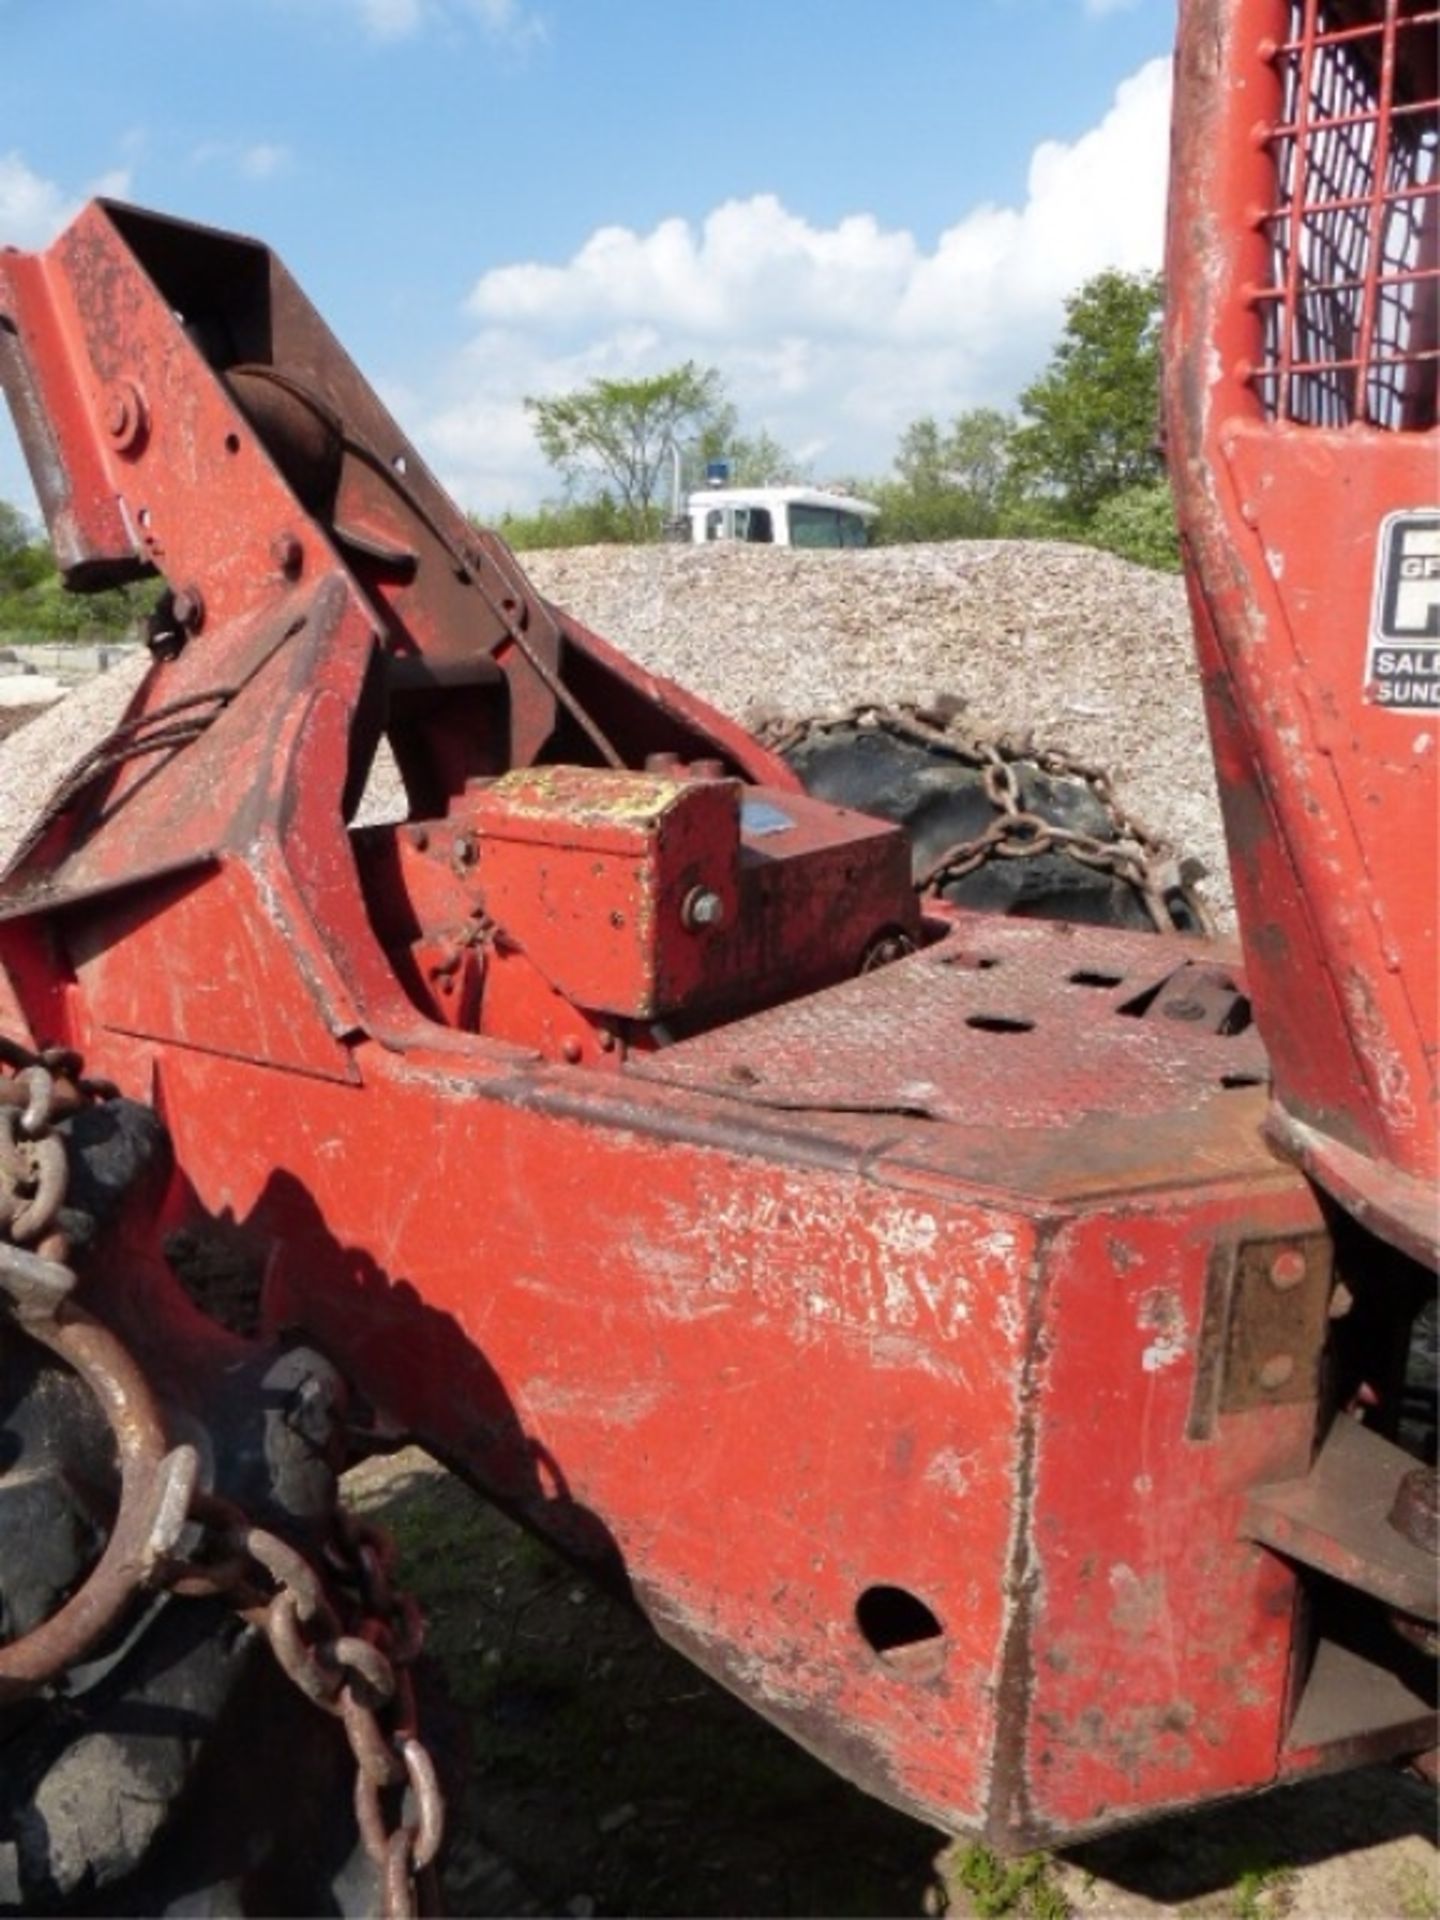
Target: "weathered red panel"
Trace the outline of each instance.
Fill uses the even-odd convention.
[[[1428,669],[1384,676],[1377,651],[1396,514],[1439,529],[1435,226],[1434,20],[1418,9],[1313,0],[1187,0],[1181,11],[1168,260],[1167,428],[1251,987],[1275,1071],[1278,1136],[1330,1185],[1329,1143],[1372,1164],[1360,1178],[1372,1226],[1435,1261],[1440,997],[1435,884],[1440,847],[1440,580],[1410,623]]]
[[[1218,1416],[1206,1432],[1194,1416],[1205,1342],[1207,1291],[1216,1249],[1235,1228],[1235,1198],[1194,1194],[1178,1218],[1172,1200],[1159,1198],[1065,1228],[1052,1243],[1039,1372],[1029,1544],[1033,1577],[1025,1787],[1038,1826],[1094,1821],[1139,1795],[1158,1808],[1271,1781],[1284,1729],[1297,1597],[1292,1571],[1239,1535],[1245,1489],[1308,1467],[1316,1413],[1314,1397]],[[1289,1245],[1322,1226],[1292,1195],[1250,1189],[1244,1202],[1245,1233]],[[1097,1694],[1094,1675],[1125,1676],[1115,1690]]]
[[[203,1204],[276,1245],[268,1309],[279,1323],[301,1314],[399,1418],[570,1547],[618,1560],[660,1629],[766,1712],[878,1792],[933,1818],[1024,1841],[1273,1777],[1289,1656],[1289,1576],[1236,1536],[1233,1492],[1282,1465],[1314,1425],[1314,1403],[1248,1422],[1202,1449],[1184,1445],[1206,1266],[1213,1244],[1254,1224],[1313,1231],[1317,1215],[1303,1185],[1249,1155],[1243,1188],[1206,1181],[1185,1196],[1098,1208],[1089,1223],[1057,1237],[1055,1205],[981,1199],[966,1185],[963,1130],[944,1177],[881,1171],[885,1143],[934,1123],[751,1111],[741,1120],[721,1104],[552,1068],[476,1074],[361,1049],[362,1089],[293,1080],[186,1049],[158,1056],[179,1159]],[[944,1628],[943,1664],[920,1679],[866,1645],[856,1603],[874,1585],[900,1586],[932,1609]],[[1079,1565],[1088,1555],[1174,1605],[1174,1644],[1189,1643],[1183,1670],[1124,1619],[1096,1618]],[[1136,1741],[1130,1761],[1084,1762],[1081,1725],[1103,1673],[1105,1699],[1126,1702]],[[1185,1764],[1141,1731],[1185,1700],[1208,1729]],[[97,1063],[133,1073],[132,1048],[101,1042]],[[1004,1676],[1035,1666],[1034,1704]],[[1054,1698],[1050,1649],[1072,1676]],[[284,1124],[264,1119],[283,1086]]]

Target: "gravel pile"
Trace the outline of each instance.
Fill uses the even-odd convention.
[[[968,721],[1065,749],[1110,768],[1122,805],[1207,867],[1207,896],[1224,926],[1234,926],[1228,868],[1182,582],[1100,552],[1062,544],[991,541],[942,543],[830,553],[728,545],[624,549],[592,548],[522,556],[540,591],[653,670],[666,674],[742,721],[778,713],[791,718],[865,701],[926,700],[944,692],[964,699]]]
[[[581,549],[523,557],[540,591],[653,670],[666,674],[741,720],[779,713],[791,718],[857,703],[959,695],[976,725],[1032,737],[1111,768],[1121,803],[1209,869],[1208,895],[1225,925],[1232,923],[1225,853],[1181,582],[1105,554],[1056,543],[955,542],[836,553],[726,546]],[[65,770],[119,718],[145,664],[138,658],[111,669],[0,744],[0,858],[6,857]]]
[[[149,656],[142,653],[128,658],[120,665],[88,681],[0,740],[0,867],[7,863],[50,796],[80,759],[118,723],[149,665]]]

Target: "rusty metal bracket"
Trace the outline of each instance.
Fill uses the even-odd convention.
[[[1213,1434],[1216,1416],[1260,1407],[1302,1402],[1317,1397],[1333,1276],[1333,1249],[1324,1235],[1249,1240],[1219,1251],[1210,1272],[1188,1435],[1201,1440]]]
[[[177,1542],[187,1518],[199,1466],[195,1448],[184,1444],[167,1451],[161,1416],[144,1376],[123,1344],[96,1319],[63,1297],[54,1313],[36,1312],[18,1321],[24,1332],[47,1347],[77,1372],[98,1399],[115,1439],[121,1478],[119,1506],[102,1556],[75,1593],[53,1614],[20,1639],[0,1649],[0,1704],[40,1688],[90,1650],[120,1619],[138,1591],[148,1583]],[[16,1249],[4,1249],[9,1278],[17,1272]]]
[[[1347,1415],[1336,1419],[1308,1475],[1253,1491],[1248,1501],[1242,1526],[1244,1536],[1422,1621],[1437,1621],[1437,1576],[1434,1555],[1402,1532],[1391,1517],[1402,1483],[1417,1466],[1413,1456]]]
[[[5,1080],[0,1114],[0,1231],[39,1240],[37,1251],[0,1240],[0,1335],[9,1327],[47,1348],[79,1375],[98,1401],[114,1439],[120,1478],[119,1500],[107,1543],[82,1583],[52,1615],[0,1650],[0,1704],[38,1689],[87,1652],[116,1624],[174,1547],[185,1525],[200,1463],[190,1444],[167,1450],[164,1423],[146,1378],[123,1341],[73,1299],[76,1275],[64,1259],[68,1242],[54,1224],[66,1192],[69,1168],[66,1137],[48,1130],[56,1086],[50,1067],[36,1057]],[[25,1144],[31,1160],[15,1169],[16,1128],[39,1136]],[[13,1067],[24,1053],[12,1045],[2,1048]]]

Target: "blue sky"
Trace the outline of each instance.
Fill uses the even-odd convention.
[[[43,245],[87,194],[98,190],[259,236],[278,250],[463,504],[491,514],[554,492],[519,405],[523,395],[697,359],[721,369],[747,429],[768,428],[822,477],[883,472],[902,427],[919,414],[1008,399],[1045,357],[1067,292],[1102,265],[1158,265],[1172,0],[810,0],[704,8],[657,0],[0,0],[0,244]],[[7,423],[0,424],[0,495],[30,504]]]

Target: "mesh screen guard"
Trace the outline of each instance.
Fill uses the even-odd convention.
[[[1395,430],[1420,431],[1436,424],[1440,361],[1440,119],[1437,115],[1437,49],[1440,45],[1440,8],[1413,0],[1290,0],[1287,38],[1265,50],[1280,83],[1280,118],[1262,132],[1272,163],[1273,199],[1261,215],[1268,241],[1271,283],[1250,294],[1263,322],[1263,348],[1252,381],[1268,418],[1329,427],[1361,423]]]

